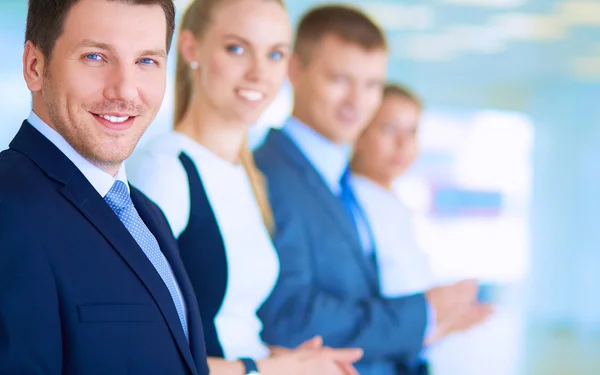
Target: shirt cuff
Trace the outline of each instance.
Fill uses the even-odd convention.
[[[426,307],[427,319],[425,333],[425,338],[429,338],[435,333],[436,327],[436,313],[433,307],[426,300]],[[420,354],[420,358],[423,360],[427,360],[428,358],[429,347],[424,346]]]

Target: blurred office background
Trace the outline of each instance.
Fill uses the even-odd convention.
[[[346,2],[364,9],[387,30],[391,48],[389,79],[413,87],[425,100],[427,109],[422,128],[423,157],[407,177],[398,182],[398,193],[418,213],[417,226],[423,247],[430,253],[439,280],[475,277],[492,286],[488,295],[498,306],[497,314],[486,324],[468,333],[451,337],[432,350],[435,375],[597,375],[600,369],[600,216],[600,0],[407,0],[365,1]],[[21,74],[21,58],[27,2],[23,0],[0,0],[0,150],[5,148],[30,110],[29,95]],[[258,144],[267,126],[277,126],[291,110],[291,91],[287,85],[253,130],[252,141]],[[172,63],[168,87],[162,110],[142,142],[170,128],[172,101]],[[310,0],[286,0],[294,24],[307,8],[325,2]],[[177,0],[180,9],[188,0]]]

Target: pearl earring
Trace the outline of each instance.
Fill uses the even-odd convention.
[[[196,70],[198,67],[198,63],[196,61],[192,61],[190,64],[190,66],[192,70]]]

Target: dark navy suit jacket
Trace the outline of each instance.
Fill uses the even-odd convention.
[[[325,345],[336,347],[359,347],[364,349],[364,358],[356,367],[362,375],[384,375],[404,373],[397,367],[418,362],[426,326],[426,303],[423,294],[393,299],[383,298],[380,293],[377,271],[366,259],[357,231],[339,199],[333,195],[319,174],[293,141],[281,130],[271,130],[263,145],[255,153],[256,164],[267,178],[269,195],[276,222],[274,240],[280,259],[281,271],[278,283],[271,296],[259,312],[264,324],[263,338],[270,344],[294,347],[316,335],[322,335]]]
[[[159,243],[180,285],[188,310],[189,346],[185,337],[168,289],[145,255],[119,219],[84,176],[64,154],[28,123],[24,123],[8,149],[0,154],[0,374],[88,375],[97,374],[164,374],[173,375],[184,374],[207,375],[208,371],[202,326],[195,296],[177,250],[177,245],[162,212],[135,188],[131,188],[131,197],[138,212]]]

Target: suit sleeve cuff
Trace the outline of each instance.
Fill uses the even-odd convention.
[[[433,307],[426,301],[426,308],[427,318],[425,332],[425,339],[429,338],[435,334],[436,326],[436,313]],[[420,359],[426,361],[428,358],[429,347],[424,346],[420,354]]]

